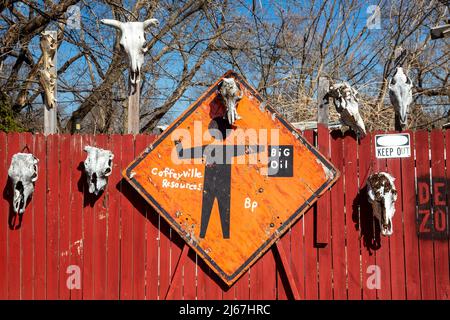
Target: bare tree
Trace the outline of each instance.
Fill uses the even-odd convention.
[[[112,0],[68,0],[36,2],[31,0],[5,0],[0,5],[0,84],[2,92],[10,100],[7,105],[22,124],[31,130],[41,130],[42,106],[41,89],[37,78],[41,53],[38,44],[39,33],[47,29],[58,30],[58,83],[59,125],[62,132],[75,132],[79,123],[82,132],[124,133],[126,119],[128,76],[126,56],[122,53],[114,30],[98,24],[101,18],[112,18],[123,21],[142,21],[153,16],[161,22],[160,27],[151,31],[146,46],[149,50],[144,64],[141,94],[141,132],[151,131],[159,122],[170,122],[226,70],[233,69],[244,75],[266,99],[291,121],[316,120],[316,95],[319,76],[327,76],[332,82],[345,80],[359,90],[361,98],[361,112],[368,130],[393,128],[394,112],[387,96],[387,83],[395,67],[401,65],[407,70],[414,84],[414,99],[409,126],[413,128],[425,128],[439,125],[445,120],[450,109],[449,94],[449,40],[431,41],[428,30],[446,19],[446,8],[437,1],[417,1],[395,0],[378,2],[381,22],[373,28],[368,21],[372,18],[365,0],[312,0],[308,2],[296,0],[258,2],[249,0],[136,0],[132,1]],[[80,10],[80,28],[73,27],[73,4]],[[337,119],[336,113],[332,110],[331,121]]]

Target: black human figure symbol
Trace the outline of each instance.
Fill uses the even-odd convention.
[[[228,145],[223,142],[231,131],[231,127],[226,119],[222,117],[217,117],[212,120],[208,127],[211,135],[218,141],[222,141],[222,144],[211,144],[187,149],[183,149],[181,143],[175,142],[179,159],[184,159],[205,158],[206,163],[203,188],[201,222],[200,239],[205,237],[211,214],[214,201],[217,198],[223,238],[230,239],[230,211],[231,189],[231,162],[232,158],[246,154],[264,152],[264,145]]]

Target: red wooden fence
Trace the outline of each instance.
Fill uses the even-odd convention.
[[[135,158],[155,137],[144,135],[95,135],[54,135],[46,138],[42,135],[0,133],[0,184],[3,188],[3,195],[0,199],[0,299],[162,299],[166,291],[183,243],[181,239],[121,177],[121,170]],[[313,131],[303,132],[310,142],[318,141],[320,149],[341,172],[341,176],[328,195],[321,198],[317,204],[282,237],[281,242],[296,273],[296,281],[302,299],[449,299],[450,292],[449,271],[449,237],[438,239],[426,235],[434,229],[448,231],[448,215],[450,199],[450,131],[410,132],[414,157],[384,160],[375,158],[372,133],[358,143],[352,135],[320,129],[318,138]],[[177,299],[291,299],[276,253],[269,251],[231,288],[227,289],[205,264],[191,252],[183,268],[182,281],[173,295]],[[11,188],[8,182],[7,172],[12,154],[28,149],[39,158],[39,175],[34,194],[21,222],[10,214]],[[394,220],[394,233],[390,238],[380,236],[366,196],[365,184],[368,174],[378,170],[389,171],[396,179],[398,198]],[[97,200],[85,192],[86,185],[81,164],[86,156],[82,148],[89,144],[112,150],[114,154],[114,167],[106,191]],[[81,271],[81,289],[68,289],[67,280],[71,273],[68,266],[79,266]],[[381,277],[377,287],[377,269]],[[424,232],[425,237],[418,237],[418,231]],[[428,223],[419,226],[426,216]]]

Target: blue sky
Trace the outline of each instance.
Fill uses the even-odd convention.
[[[109,9],[105,6],[97,5],[92,8],[82,6],[81,15],[82,24],[98,24],[100,18],[111,18]],[[177,102],[172,111],[170,116],[174,116],[184,110],[190,103],[198,97],[198,91],[190,89],[186,92],[183,99]],[[58,69],[71,57],[78,52],[77,48],[65,41],[61,46],[58,52]],[[274,19],[279,19],[273,13],[276,9],[273,4],[273,1],[261,0],[256,0],[256,9],[265,11],[265,20]],[[107,30],[106,26],[100,25],[100,33],[95,36],[101,37],[110,35],[103,39],[106,47],[111,47],[114,42],[115,33]],[[79,106],[70,102],[74,99],[73,95],[69,93],[65,93],[60,91],[58,95],[59,104],[70,104],[69,112]],[[357,29],[362,28],[366,23],[368,15],[367,8],[371,3],[367,3],[367,6],[364,6],[359,14]],[[40,55],[39,40],[37,36],[30,45],[36,61]],[[163,79],[157,83],[157,87],[164,88],[173,86],[173,82],[168,79]],[[84,59],[79,59],[72,67],[87,70],[87,66]],[[72,85],[77,85],[77,79],[66,73],[65,78]],[[175,70],[179,69],[181,65],[175,58],[171,67]],[[242,6],[238,14],[250,15],[250,12]],[[108,58],[100,62],[103,67],[104,72],[108,65]],[[277,6],[281,6],[286,9],[286,1],[276,1]],[[252,1],[247,0],[242,3],[251,9]],[[134,1],[133,0],[124,1],[128,8]],[[158,51],[163,45],[160,43],[155,46],[155,51]],[[80,35],[80,31],[75,30],[71,31],[76,35]],[[162,13],[157,13],[157,17],[164,20],[164,17],[160,17]],[[27,7],[23,6],[25,13],[27,13]],[[43,0],[39,0],[39,4],[43,5]],[[109,56],[109,52],[105,51],[105,56]],[[251,82],[253,78],[248,75],[247,76]],[[155,106],[157,106],[159,101],[155,100]],[[99,82],[99,77],[96,73],[97,82]],[[160,25],[165,25],[162,20]],[[297,8],[291,8],[291,10],[297,10]],[[86,39],[90,38],[85,34]],[[229,67],[223,70],[224,73]],[[147,34],[147,39],[151,36]],[[82,95],[87,95],[88,91]],[[207,65],[205,67],[214,67]],[[82,88],[88,90],[91,88]],[[152,75],[145,75],[149,77]]]

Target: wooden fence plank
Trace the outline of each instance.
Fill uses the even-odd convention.
[[[361,224],[359,220],[359,214],[358,209],[359,205],[358,188],[358,145],[354,135],[347,131],[343,138],[344,149],[343,153],[344,167],[344,193],[345,211],[346,245],[347,282],[347,294],[349,300],[359,300],[362,298],[360,262],[360,244]],[[363,140],[363,147],[366,140],[370,141],[370,137]],[[369,151],[366,147],[362,148],[365,152]],[[363,246],[361,250],[366,251]]]
[[[21,299],[28,300],[33,299],[34,293],[33,281],[34,279],[34,227],[34,202],[32,197],[23,217],[20,233],[21,237],[20,241],[21,243],[21,255],[20,259],[21,263]],[[24,152],[34,153],[33,135],[30,133],[23,133],[21,139],[22,137],[23,144]]]
[[[276,261],[276,272],[277,294],[277,300],[286,300],[290,298],[289,287],[288,289],[289,284],[288,280],[285,275],[283,268],[282,262],[279,258]],[[279,241],[281,241],[281,244],[285,250],[289,252],[290,245],[291,239],[291,232],[290,230],[284,234]],[[273,253],[272,253],[275,258],[279,255],[273,250],[277,250],[276,248],[272,248]],[[250,292],[252,289],[252,285],[250,282]],[[253,270],[251,268],[250,272]],[[250,276],[251,279],[251,273]]]
[[[391,287],[392,299],[398,300],[402,300],[406,299],[406,281],[404,247],[404,227],[403,223],[404,219],[404,213],[402,200],[403,196],[403,191],[401,165],[401,158],[395,158],[393,159],[387,159],[387,172],[391,174],[396,179],[394,183],[396,187],[398,195],[395,207],[396,207],[396,212],[393,221],[393,235],[389,236],[390,246],[391,274]]]
[[[397,300],[404,300],[406,297],[406,284],[404,246],[403,209],[402,204],[403,192],[401,168],[401,162],[400,158],[394,158],[390,159],[387,159],[387,172],[392,175],[395,179],[394,183],[397,190],[397,200],[395,206],[396,211],[392,221],[393,233],[389,238],[390,244],[391,277],[392,299]]]
[[[95,275],[94,260],[94,229],[95,213],[93,207],[95,203],[96,195],[88,192],[87,178],[85,174],[83,181],[84,186],[83,193],[84,200],[83,207],[83,282],[82,287],[84,300],[90,300],[94,299],[94,279]],[[85,135],[83,138],[83,149],[87,146],[95,146],[95,137],[91,135]],[[86,152],[84,156],[87,156]]]
[[[272,300],[276,299],[276,270],[275,259],[273,250],[269,250],[262,258],[263,271],[264,281],[263,280],[264,290],[262,300]]]
[[[153,208],[147,204],[145,213],[146,215],[146,246],[146,299],[157,300],[159,294],[158,289],[159,289],[158,285],[159,277],[158,273],[159,249],[158,223],[159,217]],[[152,143],[156,137],[150,136],[148,140],[147,139],[148,143]],[[188,258],[186,261],[190,259]]]
[[[12,207],[10,207],[9,214],[8,248],[7,252],[8,274],[8,299],[20,299],[21,295],[21,290],[20,277],[21,273],[20,264],[20,222],[19,215],[14,214]],[[8,167],[11,163],[12,156],[16,153],[20,152],[23,147],[21,141],[21,135],[17,133],[11,133],[8,138],[8,148],[7,159],[9,160]],[[7,190],[8,198],[11,201],[13,197],[12,185],[10,185]]]
[[[134,206],[132,220],[133,218],[133,295],[133,299],[145,299],[145,268],[146,242],[145,236],[146,212],[146,203],[136,191],[134,197],[136,200]],[[144,151],[148,144],[146,135],[137,135],[135,138],[135,152],[134,156],[136,157]]]
[[[322,195],[317,202],[316,243],[326,245],[329,241],[330,229],[329,231],[330,219],[330,194],[327,192]],[[330,133],[327,125],[318,124],[317,133],[317,148],[328,160],[330,157]],[[330,259],[328,258],[329,254],[329,250],[319,250],[319,277],[320,273],[328,278],[328,263]],[[332,297],[331,282],[331,271],[330,274],[330,278],[323,281],[329,284],[323,284],[327,287],[320,287],[321,294],[325,298]],[[323,254],[322,264],[326,269],[326,275],[320,271],[320,256]],[[324,260],[326,260],[326,264],[323,264]]]
[[[125,300],[133,299],[133,252],[132,248],[133,244],[133,212],[132,199],[137,196],[135,192],[132,188],[123,178],[121,181],[121,188],[123,196],[121,199],[121,271],[120,294],[120,299]],[[134,159],[134,139],[132,135],[124,135],[122,138],[122,164],[126,166]]]
[[[10,191],[8,191],[9,186],[8,169],[10,164],[10,160],[7,156],[8,136],[5,132],[0,132],[0,182],[4,189],[0,201],[0,217],[2,222],[9,221],[10,203]],[[0,226],[0,281],[0,300],[4,300],[8,298],[8,282],[9,278],[8,269],[8,258],[7,254],[8,250],[8,237],[9,229],[8,223],[2,223]]]
[[[406,131],[405,133],[410,133],[411,157],[407,158],[402,158],[401,162],[402,188],[402,200],[404,224],[405,260],[406,286],[406,298],[411,300],[416,300],[421,298],[420,280],[418,240],[417,236],[416,225],[417,218],[416,215],[416,202],[415,179],[415,163],[414,156],[415,140],[413,131]]]
[[[316,213],[316,205],[315,205],[305,213],[302,219],[304,222],[305,248],[305,299],[309,300],[318,299],[318,290],[317,255],[317,250],[315,246],[315,242],[314,235],[315,231],[314,216]],[[312,130],[304,131],[304,136],[308,142],[314,145],[314,133]]]
[[[447,242],[449,250],[449,256],[450,254],[450,190],[449,192],[450,184],[450,131],[448,128],[445,132],[445,139],[446,161],[446,172],[447,194],[447,218],[446,222],[447,228]],[[448,280],[447,285],[447,294],[450,290],[450,280]],[[449,299],[448,295],[446,299]]]
[[[250,278],[250,299],[259,300],[265,300],[276,299],[276,292],[277,288],[276,285],[277,281],[276,277],[277,275],[275,266],[275,262],[272,250],[269,250],[261,257],[251,269]]]
[[[445,178],[444,141],[444,133],[440,130],[432,130],[431,135],[431,139],[432,187],[433,222],[434,228],[437,231],[447,231],[447,220],[446,205],[447,193],[449,189],[449,185]],[[448,300],[450,295],[449,278],[449,262],[448,239],[444,238],[442,239],[434,239],[434,251],[436,286],[436,299]]]
[[[450,185],[450,131],[448,128],[445,132],[445,139],[446,161],[446,172],[447,194],[447,218],[446,222],[447,230],[446,228],[447,234],[447,242],[449,250],[449,256],[450,254],[450,189],[449,191]],[[450,290],[450,280],[448,280],[447,283],[447,301],[449,298],[448,293]]]
[[[86,184],[85,177],[83,173],[84,168],[83,163],[86,157],[83,151],[83,139],[81,135],[75,135],[71,137],[70,156],[72,160],[70,170],[71,179],[70,183],[71,187],[70,200],[70,245],[69,249],[70,257],[70,265],[83,271],[83,198],[83,194]],[[71,287],[70,296],[72,300],[82,300],[82,282],[77,284],[77,279],[74,277],[72,282],[70,282]],[[76,269],[71,270],[71,275],[75,275]]]
[[[295,280],[297,288],[298,288],[300,297],[301,300],[305,299],[305,255],[304,232],[303,230],[304,226],[304,219],[302,218],[293,225],[291,229],[291,268],[294,270],[297,277]],[[273,250],[272,253],[273,256]]]
[[[417,177],[419,209],[419,220],[425,211],[430,212],[431,210],[431,205],[429,197],[431,193],[429,182],[430,178],[429,140],[428,131],[418,131],[415,136],[416,140],[416,163]],[[428,300],[429,299],[436,299],[435,290],[434,250],[432,239],[419,239],[420,259],[420,263],[422,299]]]
[[[59,299],[64,300],[70,300],[70,290],[67,284],[68,273],[66,273],[70,264],[70,251],[71,246],[70,237],[70,217],[71,207],[70,194],[77,191],[72,190],[71,176],[72,162],[71,135],[64,134],[59,136],[60,141],[59,150],[59,164],[60,168],[59,181],[59,205],[60,209],[59,214],[59,250],[60,254],[59,259]]]
[[[331,240],[332,258],[333,280],[333,299],[338,300],[347,300],[346,275],[345,237],[345,222],[344,199],[344,170],[343,147],[343,137],[340,131],[332,132],[331,147],[331,161],[335,166],[337,170],[341,171],[341,176],[334,186],[332,187],[330,196],[331,200],[331,211],[332,215],[331,220]]]
[[[120,271],[120,225],[121,203],[120,191],[121,171],[126,164],[122,164],[122,135],[114,134],[110,136],[110,149],[114,155],[112,172],[107,186],[108,200],[107,231],[107,250],[106,295],[106,299],[113,300],[119,299]]]
[[[390,241],[389,237],[382,236],[380,233],[379,223],[377,219],[374,219],[375,225],[375,239],[381,244],[376,253],[376,264],[380,269],[381,274],[381,278],[380,289],[377,289],[377,299],[387,300],[391,299],[391,274],[390,265],[391,267],[390,258]],[[373,172],[387,172],[386,159],[377,159],[375,152],[373,152],[374,170]],[[385,132],[373,132],[372,149],[375,144],[375,135],[383,133]],[[368,273],[369,277],[372,273]]]
[[[183,272],[183,299],[188,300],[192,300],[196,298],[196,253],[191,249],[185,261]],[[226,292],[229,294],[229,299],[234,299],[234,287],[233,287]]]
[[[330,243],[331,227],[331,203],[330,192],[328,191],[321,196],[317,202],[316,231],[316,242],[318,246],[319,276],[319,299],[324,300],[329,300],[333,299],[333,291],[332,286],[333,282],[332,277],[332,248]],[[330,133],[328,127],[319,124],[318,129],[318,150],[329,160],[331,155],[330,146]]]
[[[94,198],[93,209],[93,228],[94,232],[93,239],[94,252],[93,263],[94,270],[93,287],[94,290],[93,295],[94,300],[101,300],[106,298],[107,256],[107,247],[106,249],[107,238],[106,234],[108,209],[109,198],[108,189],[106,189]],[[107,135],[97,135],[92,138],[95,139],[95,146],[102,149],[111,150]]]
[[[47,210],[47,274],[47,299],[59,299],[59,250],[58,245],[59,239],[58,235],[59,219],[59,151],[58,153],[60,139],[58,135],[48,135],[47,140],[47,202],[46,206]]]
[[[172,228],[170,234],[171,245],[170,249],[171,263],[171,272],[173,277],[177,262],[182,253],[182,249],[186,243]],[[183,278],[182,265],[180,272],[181,272],[180,277],[180,281],[172,295],[172,299],[181,300],[183,296]],[[185,258],[183,265],[185,264],[189,257]]]
[[[161,216],[157,216],[159,217],[159,266],[160,264],[159,271],[160,269],[159,278],[159,293],[160,299],[164,299],[164,296],[168,289],[172,273],[172,271],[170,268],[170,226]]]
[[[38,168],[38,178],[35,184],[35,190],[33,197],[35,216],[34,222],[35,242],[35,268],[34,291],[34,298],[40,300],[46,299],[46,275],[47,267],[46,262],[47,256],[46,247],[47,227],[46,218],[47,214],[46,209],[47,183],[47,154],[46,137],[42,134],[37,134],[35,137],[35,149],[34,147],[35,156],[39,159]]]
[[[360,231],[362,242],[361,241],[362,281],[363,300],[372,300],[376,299],[376,289],[368,283],[374,284],[369,277],[373,276],[376,269],[372,269],[377,266],[377,251],[379,248],[379,236],[375,232],[375,221],[373,215],[371,206],[367,199],[367,189],[366,185],[368,176],[374,172],[375,155],[374,151],[373,138],[376,133],[368,134],[360,142],[358,149],[358,175],[359,179],[358,186],[359,190],[358,195],[359,214],[359,218]],[[357,217],[358,212],[354,212]]]
[[[250,276],[248,271],[242,275],[235,283],[234,285],[235,289],[235,299],[238,300],[248,300],[249,298],[249,278]],[[197,292],[200,290],[199,285],[197,287]],[[198,257],[197,260],[199,259]]]
[[[269,275],[265,275],[264,273],[263,262],[263,257],[262,257],[251,267],[250,276],[250,299],[253,300],[262,300],[264,295],[264,276],[269,277]],[[271,252],[266,252],[264,256],[268,255]]]

